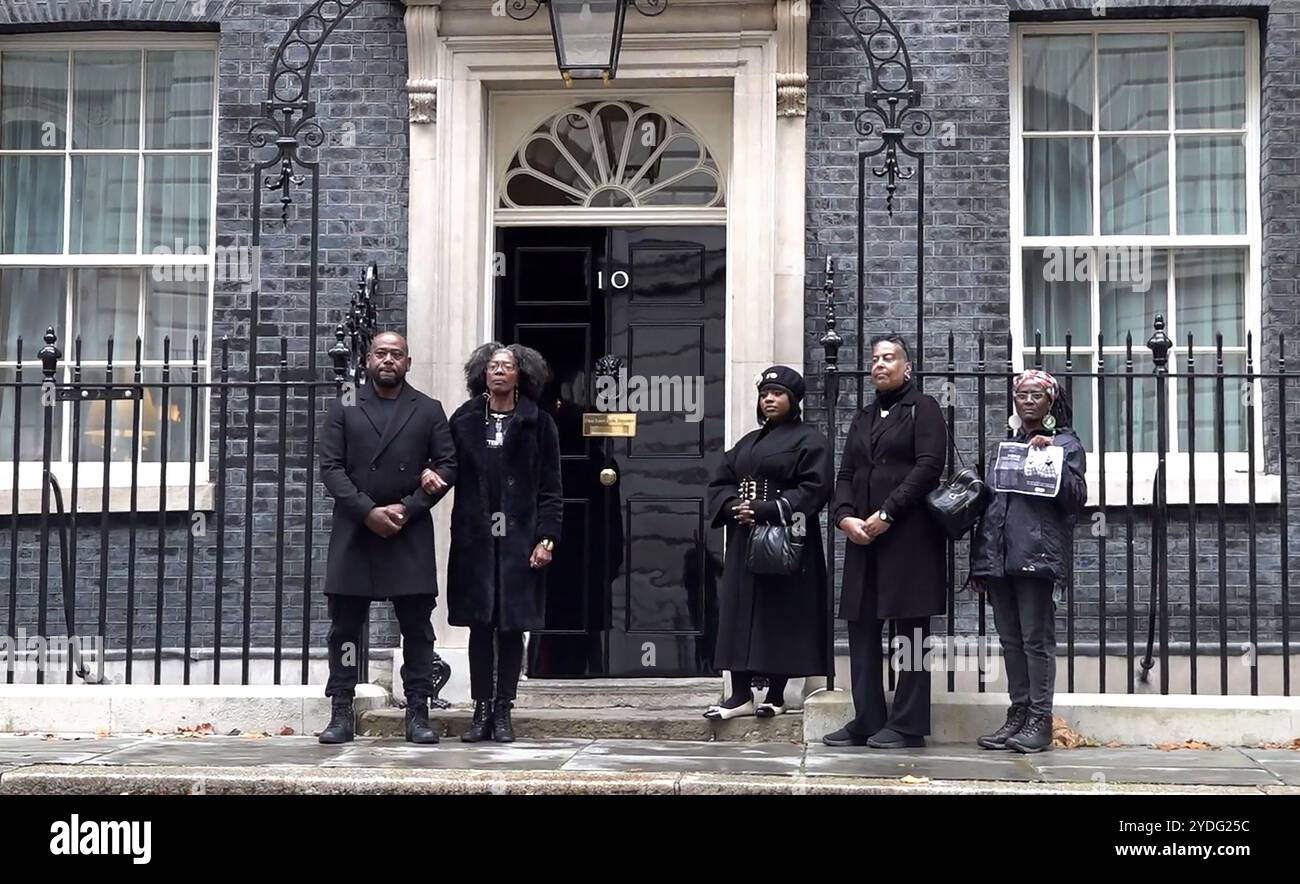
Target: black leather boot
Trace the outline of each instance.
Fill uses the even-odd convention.
[[[1013,705],[1009,710],[1004,724],[991,734],[982,736],[977,739],[977,745],[986,749],[1006,749],[1008,738],[1021,730],[1028,715],[1028,707]]]
[[[461,740],[468,743],[474,743],[488,740],[492,738],[493,730],[492,726],[493,710],[493,705],[491,701],[475,701],[474,713],[470,728],[462,735]]]
[[[439,742],[439,738],[435,730],[431,727],[428,717],[428,701],[425,696],[408,697],[405,720],[405,736],[407,741],[419,744],[435,744]]]
[[[502,700],[497,700],[494,705],[491,718],[493,739],[497,742],[509,743],[515,740],[510,711],[513,705],[512,701]]]
[[[339,744],[352,741],[355,735],[355,716],[352,698],[333,698],[331,706],[331,718],[329,723],[319,736],[319,742],[323,744]]]
[[[1053,744],[1053,723],[1051,715],[1029,715],[1022,729],[1008,738],[1006,743],[1007,747],[1022,753],[1034,753],[1051,749]]]

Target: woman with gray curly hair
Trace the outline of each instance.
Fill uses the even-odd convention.
[[[553,418],[536,404],[547,377],[547,363],[536,350],[516,344],[507,346],[493,340],[475,350],[465,365],[466,381],[471,397],[450,417],[451,431],[461,466],[453,504],[447,592],[450,624],[470,628],[469,651],[474,718],[462,741],[514,741],[511,712],[523,663],[523,632],[543,628],[546,607],[544,571],[562,534],[562,491],[559,434]],[[427,470],[421,478],[432,483],[433,473]]]

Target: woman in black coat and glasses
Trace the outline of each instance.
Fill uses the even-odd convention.
[[[463,741],[514,741],[511,711],[522,669],[524,632],[543,628],[546,608],[544,570],[560,540],[563,510],[559,436],[553,418],[536,404],[548,371],[543,357],[532,348],[489,342],[473,352],[465,368],[470,398],[453,415],[449,422],[461,469],[453,503],[447,589],[450,625],[470,627],[469,655],[474,717]]]
[[[827,674],[827,582],[818,515],[830,498],[833,482],[831,447],[824,434],[801,420],[800,403],[806,390],[802,376],[790,367],[774,366],[759,374],[757,414],[760,428],[746,435],[727,451],[709,487],[708,507],[713,527],[726,527],[727,539],[723,583],[719,596],[719,623],[714,665],[731,673],[731,695],[705,712],[705,717],[718,721],[744,715],[769,717],[786,711],[785,689],[788,678]],[[786,524],[805,541],[797,574],[752,573],[746,561],[747,542],[755,524]],[[755,676],[762,676],[768,681],[764,701],[755,705],[751,685]]]

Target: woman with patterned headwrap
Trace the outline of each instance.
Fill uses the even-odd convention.
[[[1074,526],[1087,498],[1085,451],[1079,438],[1070,427],[1071,411],[1063,391],[1053,376],[1042,370],[1028,370],[1017,376],[1013,384],[1015,413],[1008,419],[1014,434],[1011,440],[1038,449],[1058,446],[1064,449],[1060,485],[1055,497],[998,491],[972,535],[970,578],[976,589],[989,593],[1006,669],[1011,705],[1005,723],[997,730],[976,740],[982,748],[1036,752],[1051,748],[1055,665],[1055,585],[1066,579],[1071,558]]]

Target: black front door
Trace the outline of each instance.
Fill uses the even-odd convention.
[[[498,233],[497,336],[535,348],[545,356],[553,373],[541,405],[554,416],[560,429],[565,501],[565,538],[549,571],[547,627],[530,638],[528,664],[531,677],[696,675],[710,673],[717,619],[716,592],[722,562],[720,533],[709,529],[705,510],[706,488],[723,452],[725,389],[725,227],[647,227],[643,228],[502,228]],[[603,437],[585,414],[635,415],[635,436]]]

